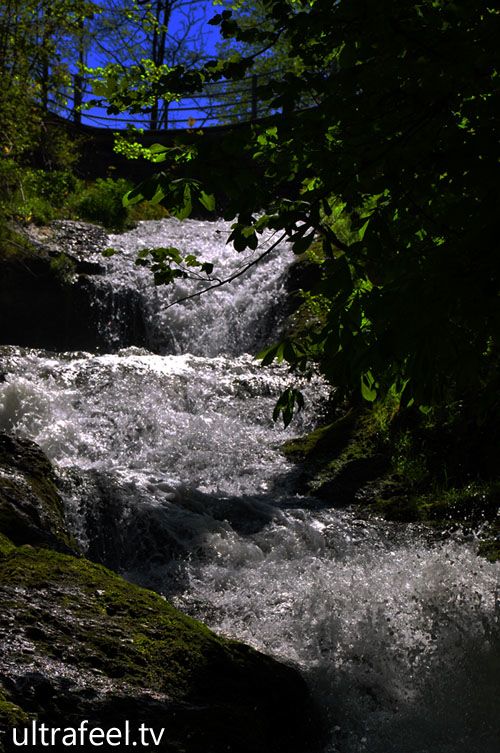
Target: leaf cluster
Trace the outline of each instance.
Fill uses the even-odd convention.
[[[181,220],[186,218],[191,214],[194,201],[210,212],[215,209],[215,199],[212,194],[208,194],[202,189],[200,181],[187,178],[171,179],[165,172],[158,172],[153,177],[142,182],[126,193],[123,199],[123,206],[128,207],[145,200],[149,201],[153,204],[165,202],[174,216]]]
[[[369,400],[392,393],[405,405],[430,406],[479,394],[483,412],[499,408],[500,260],[497,231],[500,127],[499,108],[500,57],[497,42],[500,30],[500,10],[471,0],[423,0],[419,3],[354,0],[262,0],[268,22],[265,27],[240,25],[236,16],[225,10],[213,19],[225,38],[252,45],[252,52],[235,60],[212,61],[194,72],[176,68],[154,86],[183,95],[211,80],[240,78],[250,71],[259,54],[265,55],[285,39],[291,68],[283,75],[270,79],[265,92],[277,116],[225,135],[217,160],[209,140],[200,135],[186,171],[198,191],[225,196],[225,216],[236,217],[232,238],[237,250],[257,247],[263,227],[285,231],[296,254],[303,254],[320,238],[324,252],[319,283],[309,294],[329,303],[323,326],[301,337],[293,366],[314,360],[332,383]],[[159,186],[163,199],[177,206],[185,184],[170,185],[167,169],[148,184],[149,198]],[[184,197],[185,213],[190,202]]]
[[[138,266],[150,269],[154,277],[155,284],[159,285],[172,283],[177,279],[184,279],[188,278],[195,279],[209,279],[213,269],[212,263],[199,260],[194,254],[188,254],[183,257],[180,251],[174,247],[159,247],[151,249],[143,249],[139,252],[135,263]],[[207,277],[204,278],[195,272],[197,269]]]

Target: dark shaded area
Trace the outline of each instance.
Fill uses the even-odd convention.
[[[113,150],[115,139],[114,134],[117,129],[102,128],[74,123],[51,113],[46,119],[47,125],[56,125],[65,131],[69,136],[78,140],[80,155],[76,171],[79,176],[87,180],[94,180],[100,177],[122,177],[135,181],[140,181],[149,177],[154,167],[151,162],[140,159],[130,160]],[[157,143],[168,146],[173,146],[178,143],[187,144],[196,142],[202,134],[204,142],[209,142],[214,152],[214,160],[217,153],[224,153],[226,138],[229,134],[240,133],[246,138],[252,127],[252,123],[236,123],[238,124],[214,126],[203,129],[187,129],[148,130],[141,134],[134,134],[134,138],[144,146],[149,147]],[[35,154],[34,161],[42,166],[40,157]],[[252,163],[247,159],[249,169]],[[244,153],[240,152],[240,161]]]
[[[106,281],[95,281],[102,271],[102,267],[94,262],[59,253],[54,255],[39,249],[1,259],[0,294],[0,343],[58,351],[79,350],[102,352],[132,345],[144,346],[148,344],[144,313],[140,296],[132,290],[114,290]]]
[[[0,531],[10,538],[15,544],[24,544],[48,546],[59,551],[67,552],[74,551],[76,545],[65,527],[63,504],[56,487],[56,478],[50,463],[41,450],[31,440],[15,437],[0,433]]]

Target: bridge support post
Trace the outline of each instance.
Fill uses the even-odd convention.
[[[257,120],[258,114],[258,107],[257,84],[257,75],[253,74],[251,78],[251,120],[253,121]]]
[[[81,125],[81,108],[83,97],[83,78],[81,74],[73,74],[73,106],[72,117],[74,122]]]

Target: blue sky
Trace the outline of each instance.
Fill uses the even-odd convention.
[[[195,7],[199,22],[195,28],[200,37],[198,44],[202,48],[205,55],[210,56],[216,53],[216,45],[220,38],[218,28],[207,24],[208,20],[220,11],[220,5],[214,6],[212,0],[199,0]],[[170,120],[179,122],[172,122],[170,127],[186,127],[191,124],[198,126],[211,124],[198,109],[195,102],[186,100],[177,104],[172,104],[170,109],[171,113]],[[101,127],[119,128],[124,127],[127,123],[142,124],[137,122],[137,118],[125,115],[111,116],[117,120],[111,120],[105,109],[94,108],[82,113],[82,122]],[[173,13],[169,28],[169,32],[175,37],[181,36],[185,22],[185,14],[182,8]],[[94,50],[89,53],[87,62],[88,66],[103,65],[104,59],[102,51]],[[203,105],[203,101],[198,99],[198,104]],[[201,16],[205,16],[205,22],[201,21]],[[189,122],[189,118],[193,119],[195,123]]]

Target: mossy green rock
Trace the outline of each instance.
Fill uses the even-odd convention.
[[[381,476],[388,470],[388,458],[378,451],[377,444],[370,432],[363,427],[358,411],[351,410],[335,422],[319,428],[307,435],[287,442],[283,447],[284,455],[301,464],[301,474],[299,482],[302,490],[335,506],[344,506],[356,502],[356,496],[368,482]]]
[[[36,444],[27,439],[15,437],[1,433],[0,438],[0,530],[16,544],[35,544],[48,546],[63,551],[73,550],[75,545],[65,526],[63,505],[56,486],[56,480],[51,464]]]
[[[0,556],[0,631],[2,647],[0,665],[3,700],[0,704],[0,717],[9,738],[9,725],[20,722],[26,715],[55,726],[74,726],[84,719],[104,728],[122,726],[127,719],[134,729],[142,723],[166,730],[159,750],[193,753],[222,753],[302,752],[310,749],[316,735],[314,717],[304,682],[294,670],[239,643],[218,637],[198,621],[182,614],[157,594],[131,584],[98,564],[49,550],[5,545]]]
[[[500,525],[496,525],[496,534],[494,538],[489,538],[482,542],[479,549],[479,553],[491,562],[500,561]]]
[[[286,442],[282,448],[285,455],[299,464],[298,483],[299,491],[306,492],[333,507],[356,504],[361,515],[374,514],[395,522],[418,522],[444,530],[452,526],[468,529],[481,527],[483,540],[478,553],[492,561],[500,560],[500,535],[498,525],[500,501],[500,483],[497,473],[493,473],[490,457],[497,451],[496,428],[491,447],[483,427],[471,431],[471,458],[466,458],[465,441],[460,434],[461,423],[456,428],[458,439],[448,425],[442,426],[435,417],[432,423],[413,411],[399,412],[390,404],[370,409],[352,408],[337,420],[306,435]]]

